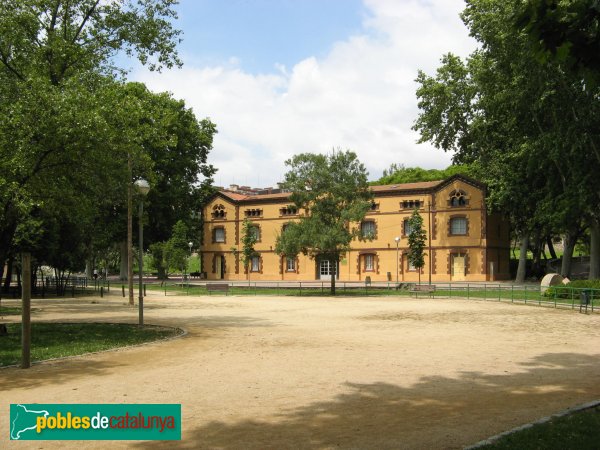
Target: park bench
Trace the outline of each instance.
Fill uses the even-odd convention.
[[[206,284],[207,291],[209,295],[213,292],[224,292],[226,296],[227,295],[229,288],[229,284],[223,283],[209,283],[211,284]]]
[[[434,296],[436,290],[436,286],[434,285],[414,285],[410,287],[409,291],[411,294],[414,293],[416,298],[420,292],[427,293],[428,293],[430,297]]]

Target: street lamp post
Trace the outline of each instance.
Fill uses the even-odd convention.
[[[139,221],[138,219],[139,227],[139,256],[138,260],[139,272],[139,299],[138,303],[139,311],[139,326],[144,326],[143,313],[143,211],[144,199],[150,189],[148,182],[144,179],[140,179],[135,182],[140,198],[139,205]]]
[[[398,236],[396,237],[395,238],[396,246],[397,250],[396,255],[396,264],[397,268],[396,273],[396,282],[398,286],[399,278],[399,244],[401,240],[402,239]]]

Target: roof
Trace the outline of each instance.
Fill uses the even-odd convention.
[[[446,185],[456,179],[460,180],[484,189],[484,185],[477,181],[461,175],[455,175],[444,180],[439,180],[424,182],[407,183],[386,185],[381,185],[369,186],[374,194],[388,195],[398,193],[408,194],[420,191],[434,191]],[[291,196],[291,192],[285,192],[266,194],[242,194],[225,189],[220,189],[217,194],[236,203],[240,202],[245,203],[275,202],[287,199]]]

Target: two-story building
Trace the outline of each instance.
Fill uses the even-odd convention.
[[[457,175],[445,180],[381,186],[372,186],[375,201],[359,227],[366,239],[357,238],[339,263],[337,278],[342,281],[364,281],[368,276],[373,281],[418,281],[420,275],[408,262],[408,220],[416,207],[422,217],[426,234],[425,265],[421,270],[421,281],[489,281],[509,278],[509,224],[498,215],[488,213],[485,204],[485,185],[466,177]],[[292,258],[278,255],[274,250],[277,237],[288,222],[296,220],[303,213],[290,204],[289,193],[281,192],[264,194],[223,189],[214,195],[204,209],[204,229],[202,257],[202,267],[209,280],[251,280],[296,281],[331,279],[332,268],[330,261],[301,254]],[[249,276],[240,260],[242,222],[246,217],[251,221],[258,238],[255,248],[257,253],[249,265]]]

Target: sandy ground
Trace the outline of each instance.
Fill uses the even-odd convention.
[[[347,298],[176,297],[151,294],[146,300],[146,323],[180,326],[190,332],[186,337],[161,343],[40,364],[28,370],[0,369],[0,448],[107,448],[107,442],[9,442],[9,403],[182,403],[183,424],[182,442],[110,442],[111,448],[268,449],[427,449],[460,448],[500,432],[585,402],[600,399],[600,316],[537,307],[462,300]],[[87,301],[35,301],[35,321],[137,321],[137,311],[123,304],[122,298],[110,297],[95,305]]]

